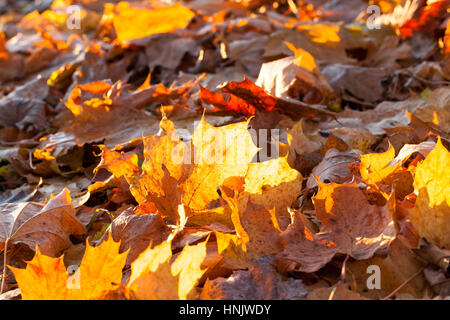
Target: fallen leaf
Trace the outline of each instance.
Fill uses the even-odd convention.
[[[186,27],[190,20],[194,16],[194,12],[184,7],[178,3],[168,6],[161,6],[152,8],[142,8],[131,6],[126,2],[119,2],[113,9],[113,24],[117,34],[117,40],[120,42],[145,37],[157,33],[163,33]],[[131,29],[130,26],[136,26]]]
[[[115,241],[120,242],[120,252],[124,252],[127,251],[127,263],[128,265],[138,257],[140,253],[150,246],[158,245],[162,242],[165,241],[171,232],[170,228],[166,225],[160,215],[156,214],[149,214],[135,215],[132,210],[125,210],[116,218],[115,218],[105,233],[104,238],[109,236],[109,233]]]
[[[192,246],[185,246],[181,253],[172,263],[170,261],[172,256],[171,247],[171,243],[166,241],[157,246],[146,250],[131,264],[131,275],[128,285],[134,292],[138,300],[139,299],[151,300],[156,299],[166,300],[181,299],[192,299],[196,294],[194,289],[199,279],[205,271],[200,269],[202,262],[206,255],[206,241]]]
[[[450,153],[442,144],[440,137],[435,148],[431,151],[422,163],[418,165],[414,179],[414,189],[417,194],[415,207],[408,211],[408,215],[421,237],[425,237],[429,241],[439,246],[450,247],[450,240],[448,231],[450,220],[449,211],[450,201],[450,192],[448,182],[448,174],[447,169],[450,164]]]
[[[200,296],[202,300],[301,300],[308,294],[301,280],[291,278],[286,280],[282,279],[281,275],[277,274],[271,265],[259,264],[256,261],[248,270],[236,271],[228,278],[219,278],[212,280],[207,280],[204,286]]]
[[[86,233],[86,229],[75,216],[75,211],[72,205],[68,190],[66,189],[59,194],[51,199],[45,204],[37,202],[29,202],[7,203],[2,204],[2,213],[0,223],[4,231],[1,235],[1,248],[5,249],[5,242],[8,241],[13,244],[22,243],[26,244],[33,250],[37,245],[43,254],[55,257],[63,250],[69,247],[71,243],[70,239],[70,235],[81,235]]]
[[[88,244],[84,255],[80,265],[76,270],[74,274],[69,275],[64,265],[63,257],[55,258],[49,257],[43,254],[36,247],[36,253],[33,259],[27,263],[26,269],[22,269],[9,267],[13,272],[22,294],[22,299],[29,300],[48,300],[99,299],[108,291],[114,288],[120,283],[122,276],[122,269],[125,263],[126,254],[118,254],[120,244],[114,242],[111,238],[97,247],[93,247]]]

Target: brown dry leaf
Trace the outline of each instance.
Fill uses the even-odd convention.
[[[202,290],[200,297],[203,300],[303,300],[308,293],[305,289],[301,280],[291,278],[286,280],[282,279],[281,275],[275,272],[274,267],[260,262],[257,258],[248,270],[235,271],[229,278],[219,278],[212,280],[207,280]]]
[[[48,125],[46,117],[46,110],[45,105],[42,101],[34,99],[28,99],[16,97],[12,98],[6,97],[0,100],[0,126],[3,132],[7,128],[14,127],[28,134],[35,134],[36,132],[44,130]],[[2,134],[2,140],[9,141],[4,139]]]
[[[426,239],[422,238],[419,243],[419,249],[413,249],[414,253],[415,253],[424,260],[437,266],[447,275],[450,271],[450,250],[446,249],[442,249],[437,246],[433,244],[428,242]]]
[[[371,68],[336,64],[325,67],[322,71],[323,76],[328,80],[329,84],[336,92],[341,93],[345,98],[348,94],[360,101],[365,101],[370,103],[374,103],[383,99],[385,91],[386,91],[382,84],[382,80],[388,76],[388,74],[386,70],[378,68]]]
[[[154,300],[193,299],[196,295],[195,287],[198,281],[205,271],[200,268],[206,255],[206,241],[192,246],[187,245],[172,263],[171,242],[166,241],[157,246],[146,250],[131,264],[131,275],[128,283],[128,287],[133,290],[137,299]]]
[[[421,237],[425,237],[429,241],[439,246],[450,248],[450,235],[448,231],[450,228],[450,190],[448,169],[450,166],[450,153],[443,145],[440,138],[439,138],[435,148],[428,155],[423,162],[418,165],[414,179],[414,189],[417,196],[415,207],[408,211],[409,218]]]
[[[366,259],[372,256],[376,252],[387,248],[392,240],[395,238],[396,233],[392,219],[393,211],[393,196],[388,200],[384,206],[371,205],[363,191],[360,190],[355,183],[340,185],[334,183],[326,184],[318,181],[319,191],[313,198],[317,217],[322,223],[320,233],[325,235],[334,242],[340,252],[348,254],[356,259]]]
[[[27,263],[26,269],[11,268],[21,290],[22,298],[26,300],[44,300],[51,299],[55,300],[92,299],[101,299],[107,291],[113,290],[121,282],[122,272],[126,258],[126,253],[119,255],[119,248],[120,244],[115,242],[111,238],[97,247],[93,247],[88,244],[80,266],[71,277],[63,264],[63,257],[53,258],[43,255],[36,247],[36,253],[33,259]]]
[[[27,245],[34,250],[37,245],[43,254],[55,257],[71,245],[70,235],[81,235],[86,233],[86,229],[82,223],[76,218],[74,209],[72,205],[68,190],[64,189],[61,193],[49,200],[46,204],[35,202],[29,202],[7,203],[2,204],[2,210],[0,218],[0,222],[3,232],[0,237],[2,251],[7,240],[12,244],[23,243]]]
[[[135,215],[132,209],[125,210],[116,218],[113,221],[106,231],[104,237],[108,237],[109,233],[115,241],[120,242],[120,252],[128,251],[127,264],[128,265],[137,258],[139,254],[150,246],[159,245],[161,242],[165,241],[171,232],[171,230],[164,222],[159,214],[145,214]]]
[[[276,258],[278,269],[282,272],[286,272],[295,270],[303,272],[315,272],[327,264],[337,252],[336,245],[332,242],[320,239],[314,234],[306,228],[299,213],[296,213],[293,217],[293,221],[281,235],[281,239],[280,241],[284,250],[277,255]]]
[[[424,263],[417,258],[413,253],[398,240],[394,240],[386,256],[376,255],[369,259],[356,261],[348,261],[346,267],[347,268],[346,279],[347,283],[357,292],[363,296],[373,299],[381,299],[387,296],[401,285],[413,275],[420,271],[424,267]],[[418,275],[410,282],[399,291],[399,295],[407,293],[412,295],[417,298],[422,298],[427,287],[423,275]],[[368,267],[372,265],[380,267],[380,289],[375,289],[368,290],[367,285],[367,281],[371,274],[368,271]]]
[[[47,153],[54,157],[62,155],[75,146],[82,146],[87,143],[97,142],[105,145],[108,149],[112,149],[118,145],[126,143],[133,139],[147,135],[156,133],[158,129],[157,121],[156,117],[151,116],[144,112],[136,109],[129,105],[116,105],[117,97],[121,95],[122,89],[120,82],[113,85],[108,81],[97,81],[82,85],[78,85],[73,88],[65,104],[70,113],[61,113],[59,121],[62,122],[60,131],[50,135],[39,144],[38,149],[41,153]]]
[[[371,205],[368,201],[366,195],[354,184],[325,184],[318,180],[319,191],[313,198],[317,217],[321,224],[320,233],[312,234],[305,226],[299,213],[294,215],[292,223],[281,235],[281,242],[284,250],[277,257],[279,268],[284,271],[290,271],[295,270],[305,272],[313,272],[318,270],[330,261],[336,253],[348,254],[356,259],[366,259],[372,256],[376,252],[380,252],[387,249],[391,241],[395,238],[396,232],[392,218],[393,210],[393,197],[383,206]]]
[[[338,183],[342,183],[351,179],[352,175],[349,166],[351,164],[358,160],[360,152],[356,150],[352,150],[346,151],[341,152],[333,148],[328,150],[323,159],[313,170],[310,176],[307,181],[307,187],[311,189],[317,187],[317,181],[315,176],[319,178],[320,181]]]

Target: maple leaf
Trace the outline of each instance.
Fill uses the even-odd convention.
[[[222,255],[226,258],[225,263],[234,269],[244,268],[250,265],[252,259],[262,256],[277,253],[281,248],[279,242],[281,231],[278,225],[274,210],[267,210],[263,205],[255,203],[251,201],[249,195],[244,196],[246,200],[240,199],[238,201],[238,196],[234,194],[234,198],[227,197],[227,200],[230,204],[232,209],[231,218],[236,231],[236,235],[223,233],[219,232],[215,232],[217,240],[218,253]]]
[[[207,280],[201,293],[201,300],[298,300],[302,299],[307,295],[307,291],[304,286],[301,280],[291,278],[287,280],[283,280],[281,275],[275,272],[274,268],[265,261],[259,261],[262,259],[257,259],[248,270],[243,270],[235,271],[228,279],[220,278],[212,280]]]
[[[222,94],[217,93],[213,93],[204,88],[201,91],[201,98],[203,102],[214,105],[217,109],[209,112],[215,112],[219,110],[231,110],[246,115],[254,115],[257,110],[273,112],[275,111],[295,116],[308,117],[313,118],[318,117],[320,118],[335,117],[333,113],[323,110],[315,108],[304,103],[277,98],[272,96],[256,85],[246,77],[240,82],[233,81],[221,88],[221,91],[229,94],[231,98],[227,102]]]
[[[129,181],[133,177],[139,174],[140,170],[138,164],[139,159],[137,154],[126,154],[115,151],[108,150],[105,146],[101,145],[100,148],[102,152],[101,155],[101,161],[98,165],[94,170],[94,173],[96,173],[101,169],[105,169],[112,173],[116,178],[124,177]]]
[[[75,86],[70,93],[65,105],[71,114],[65,114],[66,118],[65,123],[61,124],[61,130],[48,136],[48,138],[41,142],[37,149],[43,152],[48,152],[53,157],[57,157],[63,155],[69,150],[75,146],[82,146],[87,143],[96,142],[102,142],[106,147],[111,149],[121,144],[126,143],[133,139],[158,132],[157,119],[129,105],[124,105],[116,104],[115,102],[122,92],[122,84],[119,82],[113,85],[108,81],[97,81]],[[128,121],[122,121],[125,117]]]
[[[49,200],[46,204],[34,202],[5,203],[1,205],[2,209],[2,214],[0,217],[0,226],[3,231],[0,235],[0,248],[4,249],[7,241],[13,244],[24,243],[32,249],[38,246],[43,254],[55,257],[64,249],[68,248],[71,244],[70,235],[81,235],[86,233],[86,229],[76,217],[74,208],[71,204],[71,200],[68,189],[64,189],[61,193]]]
[[[116,217],[106,231],[104,237],[108,237],[110,233],[114,240],[120,242],[120,252],[128,251],[127,260],[127,264],[136,259],[140,253],[146,249],[150,245],[157,245],[166,240],[169,235],[171,230],[164,222],[161,216],[157,214],[146,214],[138,215],[134,214],[132,210],[124,210],[117,218]]]
[[[63,258],[64,257],[54,258],[41,254],[38,246],[36,249],[36,253],[32,260],[27,263],[27,269],[24,270],[19,268],[9,267],[13,272],[17,282],[21,291],[22,299],[37,300],[58,300],[70,299],[70,294],[66,287],[69,280],[69,276],[64,265]]]
[[[142,167],[143,174],[134,179],[131,186],[131,192],[140,203],[144,202],[148,197],[167,197],[178,192],[178,196],[169,201],[172,205],[166,205],[166,210],[162,209],[162,214],[174,221],[178,220],[178,214],[175,210],[179,205],[180,197],[183,204],[190,208],[192,214],[207,209],[210,203],[220,198],[217,190],[227,178],[234,176],[244,176],[248,169],[249,163],[256,153],[258,149],[254,144],[251,136],[247,129],[249,122],[242,122],[217,128],[210,125],[203,119],[192,135],[190,145],[183,143],[176,134],[173,123],[166,119],[162,119],[160,135],[144,139],[144,152],[145,160]],[[162,183],[164,178],[167,183]]]
[[[362,178],[370,184],[376,185],[378,183],[383,182],[385,178],[396,170],[396,166],[388,166],[394,159],[395,155],[395,151],[392,145],[389,145],[389,149],[385,152],[379,153],[372,153],[360,155],[360,173]]]
[[[122,272],[126,258],[127,253],[119,254],[119,249],[120,243],[116,243],[110,236],[109,240],[105,241],[97,247],[93,247],[87,244],[85,253],[79,267],[71,277],[67,271],[63,261],[63,257],[54,258],[43,255],[36,247],[36,253],[32,260],[27,263],[27,267],[23,269],[16,268],[8,266],[13,272],[19,286],[23,299],[28,300],[43,300],[52,299],[56,300],[89,299],[100,299],[107,292],[114,289],[121,282]]]
[[[325,184],[318,180],[319,191],[313,198],[316,214],[321,223],[320,233],[313,234],[305,227],[301,218],[296,216],[291,224],[281,235],[281,240],[284,250],[277,257],[278,263],[286,270],[297,270],[307,272],[314,272],[322,267],[331,260],[336,253],[348,254],[356,259],[368,259],[375,253],[387,249],[391,241],[395,238],[396,232],[392,218],[393,210],[393,197],[390,198],[384,206],[370,205],[364,193],[354,184]]]
[[[200,278],[206,270],[202,270],[201,266],[206,254],[206,241],[192,246],[187,245],[172,263],[171,241],[166,241],[157,246],[148,249],[141,253],[137,259],[131,264],[131,275],[128,283],[128,287],[133,290],[137,299],[151,300],[156,299],[168,300],[179,299],[192,299],[196,295],[195,290],[195,286]]]
[[[417,196],[414,208],[408,211],[408,215],[420,236],[427,238],[427,240],[440,246],[444,246],[450,249],[450,239],[448,231],[450,227],[450,190],[448,168],[450,165],[450,152],[444,147],[440,138],[439,138],[434,149],[429,153],[423,162],[418,165],[414,178],[414,190]]]
[[[194,14],[191,10],[184,7],[179,3],[168,6],[162,6],[151,8],[145,8],[133,7],[127,2],[120,2],[112,10],[114,14],[113,19],[113,23],[117,36],[119,42],[140,38],[157,33],[163,33],[186,27]]]

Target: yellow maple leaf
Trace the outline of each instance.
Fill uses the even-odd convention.
[[[207,214],[205,210],[210,209],[209,204],[220,199],[217,190],[227,178],[246,175],[250,162],[259,149],[254,145],[252,137],[247,129],[248,121],[241,122],[220,127],[213,127],[203,119],[194,132],[191,139],[190,144],[185,143],[177,136],[172,122],[164,118],[161,122],[161,131],[159,135],[144,138],[144,150],[145,160],[142,167],[143,174],[132,179],[131,192],[138,202],[153,201],[157,198],[163,198],[170,199],[171,204],[162,209],[161,215],[174,220],[178,214],[175,209],[182,203],[190,209],[189,215]],[[180,199],[169,195],[180,195]]]
[[[154,299],[169,300],[180,299],[182,300],[194,298],[196,294],[195,287],[198,281],[206,270],[201,269],[202,262],[206,256],[206,241],[192,246],[187,245],[171,264],[172,257],[171,242],[167,241],[152,248],[150,247],[141,254],[131,265],[131,274],[128,286],[134,293],[136,298],[144,300],[156,300]]]
[[[431,151],[422,163],[418,165],[414,179],[414,187],[417,197],[415,207],[408,211],[408,214],[419,235],[440,246],[444,246],[450,248],[450,215],[450,175],[449,171],[450,163],[450,153],[443,145],[440,138],[439,138],[435,148]]]
[[[261,204],[271,211],[274,207],[278,217],[289,217],[287,210],[300,194],[302,187],[302,182],[303,178],[300,172],[290,167],[288,163],[288,155],[260,163],[253,163],[249,164],[247,173],[245,177],[245,193],[250,193],[250,200],[255,203]]]
[[[183,187],[184,193],[183,202],[193,210],[200,210],[205,209],[210,202],[219,199],[217,190],[227,178],[235,176],[245,176],[247,172],[250,162],[259,149],[253,143],[252,137],[247,129],[248,125],[248,121],[240,122],[220,127],[214,127],[210,125],[203,119],[201,123],[192,135],[192,142],[194,153],[194,162],[196,163],[189,178],[184,182]]]
[[[66,270],[62,257],[54,258],[41,254],[37,246],[35,257],[27,263],[26,269],[15,268],[10,266],[9,267],[13,272],[16,280],[21,291],[22,299],[25,300],[61,300],[70,299],[70,294],[66,287],[69,280],[69,275]]]
[[[107,240],[102,242],[99,246],[94,247],[87,244],[85,253],[81,263],[74,276],[76,286],[76,281],[79,281],[79,289],[73,288],[71,295],[72,299],[97,299],[103,296],[108,290],[113,290],[121,283],[122,271],[126,261],[128,251],[123,253],[119,254],[120,242],[115,242],[111,236]]]
[[[102,152],[101,157],[101,161],[98,166],[94,169],[94,173],[103,168],[107,170],[113,174],[117,178],[124,177],[128,182],[133,177],[139,174],[138,159],[137,154],[126,154],[108,150],[103,144],[99,146]]]
[[[127,253],[119,254],[120,243],[116,242],[110,237],[97,247],[93,247],[87,244],[85,253],[79,267],[74,274],[69,275],[64,265],[63,257],[53,258],[42,254],[37,247],[36,253],[32,260],[28,262],[25,269],[16,268],[8,266],[13,272],[21,292],[23,300],[58,300],[91,299],[101,299],[109,290],[114,290],[121,281],[122,275],[122,270],[125,264]]]

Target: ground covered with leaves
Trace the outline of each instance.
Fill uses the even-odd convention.
[[[262,0],[124,1],[102,0],[0,1],[0,203],[1,299],[448,299],[450,295],[450,46],[449,1],[356,0],[342,1],[303,0],[273,1]]]

